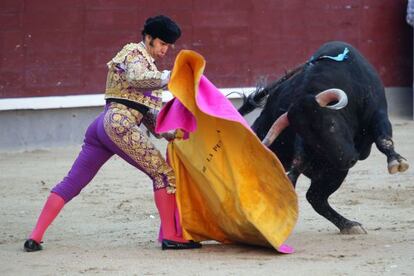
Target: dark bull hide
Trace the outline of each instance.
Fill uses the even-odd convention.
[[[364,160],[369,156],[373,142],[386,156],[390,173],[402,172],[408,169],[408,164],[402,156],[395,152],[392,137],[392,129],[387,113],[387,105],[383,86],[376,71],[360,53],[351,45],[341,42],[330,42],[323,45],[310,60],[281,79],[263,89],[259,89],[248,97],[243,105],[238,110],[243,116],[255,109],[267,97],[263,110],[252,126],[259,138],[278,156],[294,186],[299,175],[303,174],[312,180],[306,197],[314,210],[337,226],[343,234],[357,234],[366,232],[360,223],[346,219],[334,210],[328,203],[328,197],[339,188],[351,167],[359,160]]]

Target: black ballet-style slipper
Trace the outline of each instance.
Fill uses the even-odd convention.
[[[162,250],[166,250],[170,249],[174,250],[187,249],[193,249],[200,248],[202,247],[201,243],[197,242],[191,241],[184,243],[171,240],[163,239],[162,242]]]
[[[32,239],[29,239],[25,241],[24,246],[24,250],[27,252],[33,252],[42,250],[43,248],[40,243]]]

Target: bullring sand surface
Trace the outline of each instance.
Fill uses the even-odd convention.
[[[368,235],[340,235],[333,225],[315,213],[304,197],[310,181],[303,176],[299,178],[297,188],[300,204],[299,220],[287,243],[295,247],[296,253],[289,255],[278,255],[275,250],[234,244],[224,245],[213,242],[205,242],[202,249],[189,251],[162,251],[156,240],[159,222],[152,195],[151,180],[117,157],[112,158],[77,198],[67,204],[45,235],[43,251],[31,253],[22,252],[23,242],[30,232],[50,190],[67,172],[78,153],[80,147],[56,148],[26,152],[9,152],[0,154],[0,275],[79,275],[83,274],[134,275],[381,275],[413,275],[414,267],[414,120],[392,119],[396,150],[409,160],[412,166],[406,173],[394,175],[388,175],[385,157],[374,146],[371,156],[366,160],[358,163],[350,172],[342,187],[331,197],[330,202],[346,217],[361,222],[367,231]],[[156,141],[159,147],[165,151],[165,142]]]

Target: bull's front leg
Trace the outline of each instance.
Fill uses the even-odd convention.
[[[366,234],[366,231],[359,222],[349,220],[338,213],[331,207],[328,201],[329,196],[335,192],[340,187],[348,172],[349,171],[343,171],[332,169],[313,168],[310,176],[311,180],[311,185],[306,194],[306,197],[308,201],[312,206],[316,212],[330,221],[337,227],[339,228],[341,234]]]
[[[374,140],[377,147],[380,151],[386,155],[387,159],[388,166],[388,170],[390,174],[394,174],[398,172],[402,172],[406,171],[409,167],[407,160],[395,151],[394,147],[394,143],[392,139],[392,127],[387,115],[383,112],[378,112],[374,117],[373,128]]]
[[[298,177],[304,172],[306,161],[304,149],[303,142],[302,138],[300,136],[296,135],[295,139],[294,148],[294,153],[290,167],[287,173],[288,178],[289,178],[295,188]]]

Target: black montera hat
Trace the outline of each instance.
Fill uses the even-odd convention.
[[[159,15],[157,16],[148,18],[145,22],[142,32],[143,37],[146,33],[147,34],[154,38],[158,38],[167,43],[173,44],[181,35],[181,31],[179,26],[172,20],[168,17],[163,15]]]

